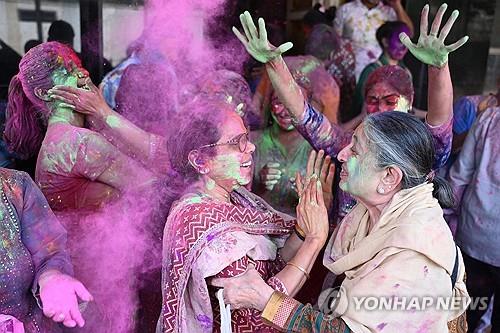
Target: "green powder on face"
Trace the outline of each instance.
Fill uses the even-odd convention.
[[[106,121],[107,125],[111,127],[111,128],[115,128],[119,127],[120,123],[120,121],[118,117],[113,115],[109,115],[111,116],[106,117]]]
[[[408,100],[405,97],[401,96],[398,100],[395,110],[396,111],[404,112],[407,113],[410,109],[410,104]]]

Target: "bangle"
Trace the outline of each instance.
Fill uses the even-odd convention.
[[[294,267],[301,271],[305,275],[306,279],[309,279],[310,277],[309,273],[303,268],[292,262],[289,262],[285,265],[289,265]]]
[[[301,231],[300,227],[296,226],[294,229],[295,234],[297,235],[300,240],[305,241],[305,234],[304,236],[302,229]]]

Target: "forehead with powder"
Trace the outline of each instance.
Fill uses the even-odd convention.
[[[409,73],[404,69],[398,66],[389,65],[387,66],[382,66],[378,68],[369,75],[365,85],[365,96],[369,95],[369,92],[376,84],[381,83],[388,87],[392,88],[392,90],[400,95],[405,96],[408,100],[412,100],[413,94],[413,86],[411,77]]]

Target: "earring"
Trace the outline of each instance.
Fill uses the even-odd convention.
[[[201,168],[203,169],[199,169],[199,173],[204,175],[208,173],[209,172],[208,168]]]
[[[385,189],[381,187],[378,187],[377,189],[377,193],[382,194],[386,193],[385,192]]]

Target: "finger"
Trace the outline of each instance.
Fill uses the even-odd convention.
[[[306,193],[306,204],[309,205],[313,203],[316,204],[316,200],[314,190],[315,185],[316,181],[316,177],[313,177],[307,186]]]
[[[314,172],[319,178],[319,176],[321,172],[321,166],[323,161],[324,151],[322,150],[320,150],[317,155],[314,166]]]
[[[307,178],[311,177],[314,172],[314,165],[316,158],[317,153],[316,152],[315,150],[312,150],[309,155],[309,156],[306,168],[306,178]]]
[[[444,41],[448,35],[454,23],[458,17],[459,16],[459,12],[458,10],[454,10],[448,19],[448,20],[444,26],[443,27],[440,33],[439,38],[443,43]]]
[[[251,35],[248,28],[246,21],[247,20],[245,15],[243,14],[241,14],[240,17],[240,21],[242,25],[242,27],[244,31],[246,39],[249,41],[251,40]]]
[[[439,29],[441,25],[442,19],[447,8],[447,5],[448,4],[444,3],[440,6],[432,24],[430,34],[428,35],[436,36],[438,35]]]
[[[69,108],[73,110],[77,109],[76,108],[76,106],[72,104],[64,103],[60,103],[59,106],[63,108]]]
[[[268,174],[265,178],[264,182],[276,181],[276,182],[281,179],[281,175],[279,174],[273,174],[275,175]]]
[[[267,168],[269,169],[266,169],[267,174],[270,175],[281,175],[281,170],[272,168]]]
[[[410,38],[406,33],[403,32],[399,34],[399,38],[402,44],[403,44],[408,48],[406,49],[410,50],[410,51],[415,49],[416,47],[416,45],[412,42]]]
[[[321,169],[320,175],[320,179],[323,183],[324,182],[327,180],[329,170],[331,163],[331,157],[328,155],[327,155],[324,160]]]
[[[268,181],[264,182],[264,184],[266,188],[271,188],[271,189],[279,182],[275,180],[271,180],[273,181]]]
[[[68,320],[68,318],[64,320],[63,323],[64,326],[71,328],[75,327],[77,324],[73,319],[69,318]]]
[[[64,97],[73,101],[73,100],[77,100],[79,98],[78,91],[69,91],[53,88],[46,91],[51,95],[55,95]]]
[[[451,53],[452,52],[456,50],[462,46],[469,40],[469,36],[465,36],[456,42],[450,45],[446,46],[447,51]]]
[[[233,26],[232,29],[233,32],[240,41],[242,44],[246,46],[248,43],[248,41],[245,36],[243,36],[237,28]]]
[[[43,307],[43,313],[46,317],[50,318],[54,316],[55,314],[55,310],[49,307]]]
[[[269,168],[279,168],[280,164],[281,163],[272,162],[270,162],[265,165]]]
[[[420,26],[420,36],[422,37],[426,37],[428,33],[428,20],[429,6],[427,3],[423,8],[421,13]]]
[[[83,327],[85,323],[85,322],[81,313],[78,308],[79,307],[73,307],[75,308],[71,308],[70,311],[71,319],[75,321],[75,322],[79,327]],[[72,327],[74,327],[73,325]]]
[[[68,104],[72,104],[72,100],[65,98],[65,97],[54,94],[50,94],[49,97],[50,98],[54,100],[57,100]]]
[[[49,88],[49,92],[53,90],[65,92],[76,95],[83,89],[76,88],[76,87],[61,85],[56,85],[50,89]]]
[[[53,321],[58,322],[63,322],[68,316],[67,314],[63,313],[58,313],[56,314],[52,317],[52,319]]]
[[[291,42],[286,42],[278,47],[277,50],[278,50],[280,54],[282,54],[286,52],[292,48],[293,48],[293,43]]]
[[[78,297],[82,300],[86,302],[92,301],[93,300],[93,296],[90,293],[81,282],[77,282],[75,286],[75,292]]]
[[[209,280],[208,279],[208,284],[212,286],[221,288],[225,288],[225,287],[227,283],[227,278],[213,278]]]
[[[318,180],[316,183],[316,202],[317,202],[319,206],[325,206],[323,192],[322,186],[320,181]]]
[[[325,182],[326,186],[330,187],[329,188],[325,190],[331,190],[333,183],[336,169],[336,165],[333,163],[331,163],[329,167],[329,170],[327,178]]]
[[[296,185],[297,191],[300,197],[301,193],[302,195],[303,189],[303,183],[301,174],[298,171],[296,174]]]
[[[261,41],[265,43],[269,42],[268,41],[268,37],[267,32],[265,25],[265,22],[263,18],[259,18],[258,20],[259,30],[259,36]]]
[[[258,39],[259,37],[256,26],[255,25],[253,19],[248,11],[245,11],[244,14],[246,18],[246,21],[248,29],[253,40],[254,39]]]

